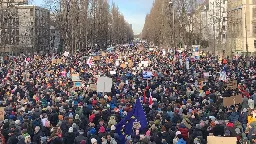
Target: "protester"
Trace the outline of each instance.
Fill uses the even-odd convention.
[[[239,143],[246,141],[255,142],[256,112],[255,108],[256,96],[256,66],[255,57],[246,57],[242,56],[226,57],[219,61],[219,56],[214,56],[204,52],[200,57],[194,57],[191,49],[180,52],[170,49],[163,52],[161,48],[144,48],[140,45],[134,46],[116,46],[113,51],[98,51],[95,57],[93,52],[72,54],[65,56],[53,53],[5,57],[0,69],[0,104],[4,109],[4,120],[1,127],[1,143],[14,144],[20,143],[31,144],[116,144],[132,143],[155,144],[205,144],[208,135],[227,137],[236,137]],[[103,76],[111,78],[111,83],[104,84],[105,88],[110,86],[110,91],[97,92],[96,81]]]

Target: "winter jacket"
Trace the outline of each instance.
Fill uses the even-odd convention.
[[[17,139],[16,135],[11,135],[13,136],[10,136],[7,142],[7,144],[17,144],[18,143],[18,139]]]
[[[34,135],[32,139],[32,142],[36,143],[40,143],[40,140],[43,135],[42,131],[40,130],[35,134]]]
[[[188,128],[181,128],[177,129],[181,132],[182,137],[186,140],[188,139]]]
[[[67,144],[73,144],[75,139],[75,135],[72,131],[72,133],[69,133],[69,132],[65,134],[64,139],[64,143]]]
[[[239,120],[239,114],[236,112],[232,112],[229,116],[228,118],[230,122],[235,122]]]
[[[85,136],[81,135],[80,135],[76,137],[75,140],[74,144],[81,144],[79,143],[83,140],[87,141],[87,138]]]
[[[213,135],[216,136],[220,136],[218,135],[223,136],[224,136],[224,126],[217,124],[213,129]]]
[[[243,112],[240,114],[239,121],[243,124],[247,124],[247,114],[249,113],[245,112]]]

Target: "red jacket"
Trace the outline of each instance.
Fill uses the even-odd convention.
[[[180,131],[182,136],[185,141],[188,140],[188,128],[179,128],[178,130]]]

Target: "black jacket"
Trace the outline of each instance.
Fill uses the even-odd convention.
[[[75,139],[75,135],[72,131],[72,133],[69,133],[69,132],[65,134],[64,139],[64,143],[67,144],[73,144]]]
[[[32,139],[32,142],[36,143],[40,143],[40,140],[43,135],[42,131],[40,129],[38,133],[37,131],[36,135],[35,133]]]
[[[7,142],[7,144],[17,144],[18,143],[18,139],[17,139],[16,135],[11,135],[13,136],[10,136]]]

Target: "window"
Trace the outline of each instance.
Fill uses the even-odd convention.
[[[226,39],[226,34],[222,34],[222,39]]]
[[[256,24],[253,24],[253,35],[256,35]]]
[[[253,13],[252,11],[253,17],[253,19],[256,19],[256,8],[254,8],[252,9]]]
[[[226,31],[224,30],[226,30],[226,26],[224,24],[222,27],[222,30]]]
[[[30,10],[30,16],[33,16],[34,14],[34,9],[32,7]]]
[[[256,48],[256,40],[254,40],[254,48]]]

